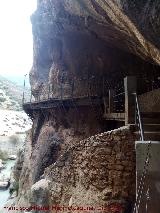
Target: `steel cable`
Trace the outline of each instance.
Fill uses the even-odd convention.
[[[139,210],[141,200],[143,193],[144,186],[145,182],[144,182],[146,178],[146,176],[148,169],[149,164],[150,154],[151,140],[148,144],[147,149],[146,159],[144,164],[143,171],[141,176],[139,185],[137,190],[137,194],[136,201],[134,206],[133,213],[138,213],[137,210]]]

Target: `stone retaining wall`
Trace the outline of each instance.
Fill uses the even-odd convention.
[[[116,130],[107,132],[93,136],[87,139],[73,145],[63,152],[56,162],[45,170],[44,178],[50,180],[49,185],[49,191],[50,195],[49,197],[51,205],[68,206],[81,206],[85,207],[87,206],[94,207],[96,212],[98,207],[114,207],[120,204],[120,208],[129,208],[129,206],[134,201],[135,195],[135,144],[135,137],[129,128],[125,127]],[[72,212],[67,210],[64,212]],[[112,212],[107,210],[104,212]],[[105,211],[97,211],[101,213]],[[41,201],[43,207],[43,201]]]

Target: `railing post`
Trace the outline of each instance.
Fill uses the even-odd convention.
[[[62,101],[63,98],[63,86],[64,78],[64,74],[63,72],[60,80],[60,95]]]
[[[113,113],[114,111],[114,99],[115,91],[112,89],[110,89],[109,92],[109,102],[108,113]]]
[[[50,85],[48,83],[48,100],[50,96]]]
[[[32,101],[32,92],[31,90],[30,101],[31,103]]]
[[[24,103],[24,90],[23,92],[23,96],[22,101],[22,106]]]
[[[63,88],[62,83],[61,81],[60,90],[60,95],[62,101],[63,93]]]
[[[71,97],[73,100],[74,90],[74,86],[75,82],[74,81],[74,77],[72,82],[71,89]]]
[[[51,86],[52,94],[51,98],[53,99],[54,97],[53,92],[54,94],[54,87],[52,82]]]
[[[125,97],[125,125],[131,124],[135,124],[135,98],[133,94],[134,93],[136,93],[137,87],[137,81],[136,76],[128,76],[124,78]]]
[[[25,99],[25,83],[27,74],[25,74],[24,77],[23,90],[22,105],[23,103],[24,105]]]
[[[134,96],[135,96],[136,106],[138,116],[139,124],[141,139],[143,142],[144,140],[144,134],[142,121],[141,116],[139,103],[137,93],[135,93]]]

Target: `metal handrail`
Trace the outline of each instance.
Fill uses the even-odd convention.
[[[99,91],[102,86],[103,85],[99,83],[99,79],[98,77],[96,81],[92,76],[92,78],[86,79],[73,79],[73,82],[69,85],[70,87],[71,94],[68,93],[68,98],[72,98],[73,100],[73,96],[78,98],[85,97],[89,96],[88,92],[88,88],[90,85],[90,95],[93,96],[97,96],[99,95]],[[54,93],[53,88],[50,88],[50,85],[43,85],[39,88],[39,92],[37,93],[35,98],[32,99],[33,95],[31,91],[30,102],[31,103],[38,102],[46,100],[55,99],[59,98],[61,100],[65,98],[64,89],[63,85],[62,80],[61,80],[58,85],[58,89],[60,89]],[[78,82],[81,81],[87,84],[86,88],[83,89],[85,90],[81,93],[83,94],[76,94],[76,83]],[[23,94],[22,103],[23,104],[25,104],[25,94]],[[89,82],[92,81],[94,80],[94,85],[93,82]],[[104,93],[106,92],[104,91],[103,91]]]
[[[144,133],[142,121],[140,110],[140,106],[137,93],[133,93],[134,96],[135,94],[135,101],[137,112],[139,125],[141,138],[141,141],[144,141]]]
[[[121,92],[121,93],[114,95],[113,98],[124,95],[125,93],[126,92]]]

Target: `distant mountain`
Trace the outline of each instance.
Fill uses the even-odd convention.
[[[4,79],[6,79],[10,81],[15,83],[20,86],[23,86],[24,82],[24,76],[12,76],[8,75],[4,77],[6,78]],[[25,83],[27,87],[30,87],[29,79],[28,76],[25,78]]]
[[[0,125],[1,123],[0,130],[0,136],[2,136],[8,136],[20,133],[23,133],[31,128],[32,121],[31,123],[31,121],[25,112],[20,111],[6,110],[0,110],[0,115],[1,113],[0,120]],[[2,149],[1,138],[1,137],[0,138],[0,150]]]
[[[17,110],[22,110],[22,106],[23,90],[23,86],[21,86],[17,84],[13,81],[7,79],[1,76],[0,77],[0,109]],[[25,92],[25,97],[26,101],[28,101],[30,97],[30,89],[26,87]]]

